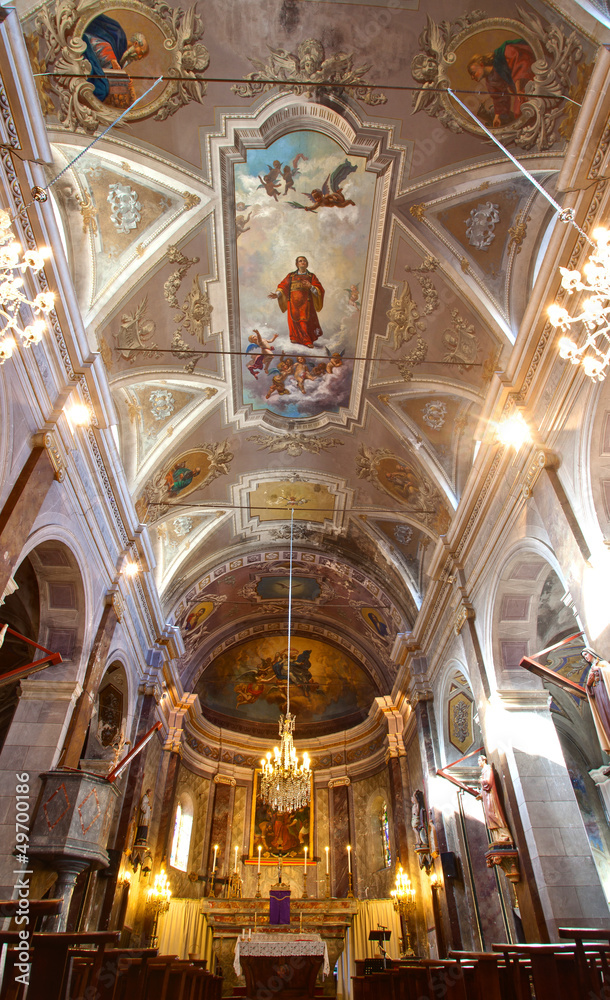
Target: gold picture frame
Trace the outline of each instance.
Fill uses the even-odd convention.
[[[308,859],[313,860],[314,793],[312,775],[310,779],[310,799],[308,804],[301,809],[286,813],[279,813],[263,802],[260,793],[260,769],[256,769],[254,774],[249,846],[249,862],[258,862],[258,844],[262,844],[261,857],[261,864],[277,864],[278,856],[282,858],[282,864],[303,865],[305,845]]]

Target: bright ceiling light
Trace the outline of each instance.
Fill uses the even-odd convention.
[[[531,442],[532,438],[529,428],[521,413],[517,411],[499,423],[497,427],[497,435],[498,439],[503,445],[514,448],[518,451],[523,444]]]
[[[133,577],[137,575],[139,571],[138,565],[130,560],[126,562],[123,570],[124,574],[129,577]]]
[[[91,421],[91,416],[89,408],[85,404],[79,403],[74,403],[66,412],[71,425],[84,427],[89,425]]]

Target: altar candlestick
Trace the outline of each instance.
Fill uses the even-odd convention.
[[[258,858],[257,873],[260,874],[261,862],[261,854],[262,846],[260,843],[258,846]]]
[[[307,856],[308,850],[307,846],[305,846],[304,851],[304,866],[303,871],[305,876],[307,873]]]
[[[213,861],[212,874],[214,874],[216,870],[217,854],[219,849],[218,844],[214,845],[214,854]]]
[[[234,872],[237,873],[237,868],[238,850],[238,846],[235,846],[235,855]]]
[[[351,845],[347,845],[348,861],[348,873],[350,873],[350,875],[352,871],[351,860]]]
[[[326,854],[326,873],[328,876],[329,872],[329,846],[326,846],[325,850]]]

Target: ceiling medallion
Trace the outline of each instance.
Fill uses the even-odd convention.
[[[274,760],[270,751],[261,762],[260,789],[262,799],[278,812],[290,812],[307,805],[310,799],[311,773],[308,753],[303,753],[303,763],[299,763],[292,736],[295,726],[295,717],[290,712],[290,679],[291,645],[293,543],[294,504],[291,504],[288,612],[287,689],[286,715],[280,715],[279,724],[280,746],[273,749]]]

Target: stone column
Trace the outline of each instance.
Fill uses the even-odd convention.
[[[499,704],[493,706],[492,714],[486,713],[485,730],[490,729],[490,746],[503,746],[499,768],[510,805],[513,796],[546,924],[552,940],[557,940],[557,929],[562,926],[585,927],[610,927],[610,913],[592,856],[587,836],[549,708],[550,695],[545,691],[500,692],[498,696]]]
[[[207,852],[206,874],[211,877],[214,857],[214,845],[218,844],[219,848],[216,859],[215,884],[215,891],[219,890],[216,879],[228,877],[231,869],[230,847],[231,839],[231,830],[236,780],[233,776],[216,773],[211,785],[210,806],[209,813],[211,820]],[[207,895],[209,895],[210,883],[208,883]]]
[[[408,803],[409,795],[409,781],[406,769],[406,750],[403,737],[404,718],[388,696],[375,699],[383,713],[388,728],[387,743],[387,762],[392,800],[393,842],[398,861],[408,871],[408,847],[407,824],[411,809]]]
[[[330,843],[331,865],[331,895],[338,898],[347,897],[349,881],[348,876],[348,865],[347,846],[354,844],[350,814],[349,788],[350,780],[347,776],[343,778],[332,779],[329,783]],[[352,866],[355,859],[352,855]]]
[[[106,595],[105,603],[87,664],[81,695],[72,715],[62,751],[58,762],[59,766],[78,768],[82,753],[84,741],[93,711],[95,698],[106,667],[106,662],[113,634],[118,620],[114,593],[110,592]]]
[[[20,681],[21,694],[5,744],[0,753],[0,845],[0,890],[3,898],[11,898],[13,893],[15,863],[12,854],[15,841],[16,774],[29,773],[29,798],[32,815],[40,786],[39,774],[55,766],[58,750],[66,733],[69,715],[82,689],[74,680],[47,681],[39,675]],[[32,895],[35,895],[36,881],[32,878]]]
[[[33,448],[20,473],[0,513],[0,595],[2,595],[18,565],[18,560],[38,514],[54,480],[63,480],[65,474],[62,461],[53,435],[49,432],[35,436]]]

